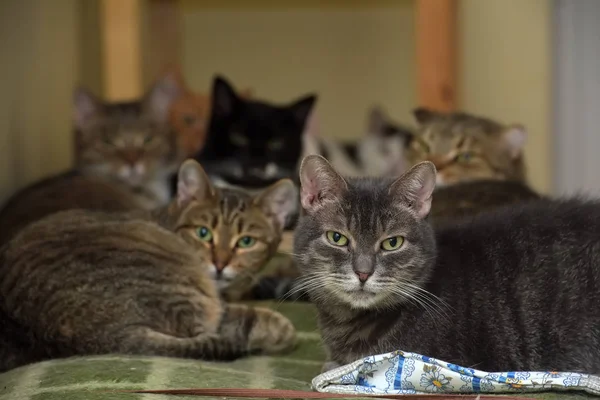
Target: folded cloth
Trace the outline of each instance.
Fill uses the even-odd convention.
[[[542,371],[538,372],[486,372],[460,366],[414,353],[399,351],[390,353],[371,356],[323,373],[312,380],[313,389],[320,392],[342,394],[403,394],[448,393],[505,393],[576,390],[586,392],[600,397],[600,376],[571,372]]]

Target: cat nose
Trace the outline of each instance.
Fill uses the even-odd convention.
[[[362,283],[366,282],[371,275],[373,274],[371,273],[366,273],[355,271],[355,272],[358,277],[360,282]]]
[[[128,151],[126,151],[122,153],[122,157],[125,162],[130,165],[133,166],[140,160],[141,156],[140,152],[132,150]]]

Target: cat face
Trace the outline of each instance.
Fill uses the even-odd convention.
[[[279,179],[294,177],[302,150],[302,135],[307,118],[316,100],[316,96],[308,96],[287,106],[276,106],[262,101],[241,99],[222,77],[217,77],[213,85],[211,122],[206,145],[198,158],[211,176],[218,176],[231,184],[249,187],[263,187]]]
[[[438,185],[445,185],[478,179],[525,180],[525,171],[522,152],[526,137],[526,130],[521,125],[512,125],[506,126],[485,118],[478,117],[463,113],[439,113],[423,108],[419,108],[414,111],[420,127],[410,145],[409,156],[412,163],[428,160],[434,163],[438,172]]]
[[[431,206],[431,195],[435,186],[435,168],[432,163],[424,162],[413,167],[400,178],[395,180],[385,178],[375,179],[363,178],[345,179],[338,175],[324,158],[317,156],[307,156],[302,163],[300,171],[302,206],[306,212],[300,221],[295,234],[295,247],[296,261],[303,274],[302,286],[309,292],[313,301],[333,302],[345,304],[358,309],[393,306],[409,299],[419,299],[419,286],[428,278],[435,253],[435,242],[431,228],[425,220]]]
[[[297,192],[293,183],[288,179],[281,180],[256,195],[251,195],[241,190],[214,188],[201,166],[193,160],[188,160],[180,168],[178,179],[178,197],[176,207],[179,214],[175,230],[196,249],[199,258],[206,261],[205,265],[209,273],[216,281],[220,291],[247,289],[277,249],[280,242],[284,224],[289,216],[296,210]]]
[[[74,121],[76,136],[76,156],[78,169],[120,181],[134,188],[141,187],[158,176],[168,174],[176,164],[177,152],[174,136],[167,120],[168,111],[171,104],[180,94],[179,86],[167,78],[157,82],[147,95],[140,101],[124,103],[104,103],[83,89],[76,89],[74,99]]]

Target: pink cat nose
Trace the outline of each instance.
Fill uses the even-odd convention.
[[[356,274],[358,277],[361,283],[363,283],[367,281],[371,274],[370,273],[366,273],[356,272]]]

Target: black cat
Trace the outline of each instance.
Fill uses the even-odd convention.
[[[228,184],[248,188],[258,188],[267,186],[282,178],[291,178],[297,181],[297,169],[302,150],[302,135],[306,121],[317,99],[315,94],[305,96],[289,105],[275,105],[264,101],[244,99],[237,95],[233,87],[221,76],[216,76],[213,82],[212,95],[212,109],[206,145],[196,158],[203,166],[211,177],[217,181],[223,181]]]

